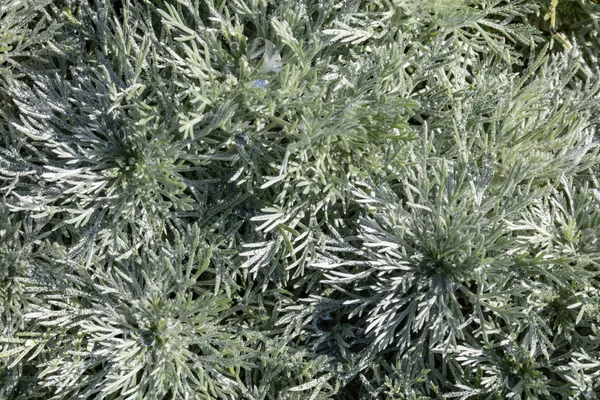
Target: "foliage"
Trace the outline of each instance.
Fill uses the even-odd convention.
[[[506,1],[494,0],[411,1],[129,0],[6,1],[0,5],[0,395],[9,399],[526,399],[598,398],[600,391],[600,201],[598,127],[600,110],[599,5],[589,0]]]

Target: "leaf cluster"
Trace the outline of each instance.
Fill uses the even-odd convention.
[[[118,0],[10,1],[0,7],[0,397],[11,399],[398,399],[597,398],[600,391],[599,275],[600,201],[598,130],[600,86],[597,58],[598,5],[586,0],[561,1],[555,9],[556,31],[549,35],[544,16],[557,3],[489,0],[418,1]]]

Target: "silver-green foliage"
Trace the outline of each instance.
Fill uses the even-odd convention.
[[[539,33],[548,4],[501,0],[353,1],[184,0],[23,2],[12,0],[0,7],[0,261],[0,397],[20,399],[268,399],[597,398],[600,369],[599,251],[598,112],[597,35],[584,23],[597,24],[600,11],[582,0],[570,12],[558,7],[558,21],[574,21],[566,42]]]
[[[49,42],[60,25],[59,21],[54,21],[47,7],[52,1],[46,0],[39,1],[23,0],[5,0],[0,5],[0,76],[6,75],[23,61],[18,58],[37,58],[34,49],[39,49],[39,45]]]

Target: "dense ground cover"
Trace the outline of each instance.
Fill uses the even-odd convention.
[[[0,0],[0,399],[555,399],[600,397],[600,163],[598,141],[600,106],[600,5],[588,0],[507,1],[489,0],[226,0]]]

